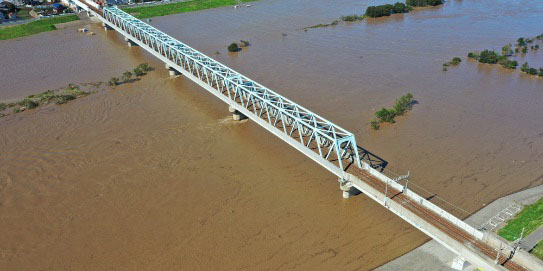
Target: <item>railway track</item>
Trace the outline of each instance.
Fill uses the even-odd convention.
[[[419,217],[435,227],[455,240],[463,244],[470,244],[477,249],[490,258],[494,260],[498,253],[494,248],[476,239],[466,232],[420,204],[408,197],[400,191],[396,190],[389,185],[388,190],[392,196],[388,200],[392,200],[401,205]],[[386,189],[386,184],[382,181],[364,171],[356,167],[352,167],[347,171],[354,175],[375,189],[384,194]],[[517,264],[508,257],[508,255],[500,255],[498,262],[501,265],[513,271],[527,271],[527,269]]]

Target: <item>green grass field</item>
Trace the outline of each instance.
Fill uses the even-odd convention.
[[[179,2],[175,3],[141,7],[129,8],[123,8],[124,11],[140,19],[144,18],[155,17],[188,12],[219,7],[226,6],[236,5],[238,2],[235,0],[193,0],[185,2]],[[242,3],[248,2],[257,1],[255,0],[241,0]]]
[[[11,26],[0,28],[0,40],[4,40],[22,37],[31,35],[56,29],[54,24],[63,23],[71,21],[80,20],[76,15],[69,15],[67,16],[61,16],[43,19],[20,25]]]
[[[509,221],[507,225],[498,231],[498,234],[504,238],[511,241],[518,239],[520,237],[523,227],[524,229],[524,236],[526,236],[535,230],[540,226],[543,225],[543,197],[535,203],[527,206],[511,220]]]
[[[540,241],[534,248],[531,252],[534,255],[540,259],[542,259],[543,261],[543,241]]]

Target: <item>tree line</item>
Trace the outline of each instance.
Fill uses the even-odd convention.
[[[366,11],[365,15],[369,17],[376,18],[378,17],[389,16],[393,14],[407,13],[415,7],[435,6],[443,4],[443,0],[407,0],[406,3],[397,2],[394,4],[389,4],[374,6],[369,6]]]

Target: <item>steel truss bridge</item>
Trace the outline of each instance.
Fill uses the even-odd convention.
[[[360,191],[446,247],[458,256],[453,263],[453,267],[461,269],[466,261],[484,270],[543,270],[529,254],[507,245],[491,233],[479,231],[399,183],[397,179],[392,179],[378,170],[366,153],[357,144],[353,134],[319,115],[237,72],[159,30],[115,7],[102,7],[93,2],[81,0],[66,0],[74,7],[84,10],[101,21],[105,29],[114,29],[130,43],[138,45],[165,63],[167,67],[190,79],[237,111],[264,128],[337,176],[345,197],[349,197],[354,190]]]

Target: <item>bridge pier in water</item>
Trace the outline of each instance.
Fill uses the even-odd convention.
[[[134,46],[138,46],[138,45],[127,37],[125,37],[124,40],[126,41],[128,46],[130,47]]]
[[[230,106],[229,107],[229,112],[233,114],[232,116],[234,121],[240,121],[244,119],[247,119],[247,116],[246,116],[240,112],[235,109],[234,107]]]
[[[173,68],[168,64],[165,64],[165,67],[168,71],[169,69],[169,75],[172,76],[180,75],[181,73]]]
[[[107,32],[108,30],[112,30],[114,29],[105,23],[102,23],[102,27],[103,26],[105,31]]]
[[[345,179],[339,178],[338,179],[338,183],[339,181],[341,192],[342,190],[342,195],[344,199],[347,199],[357,194],[355,190],[356,190],[352,185],[352,183],[344,180]]]

